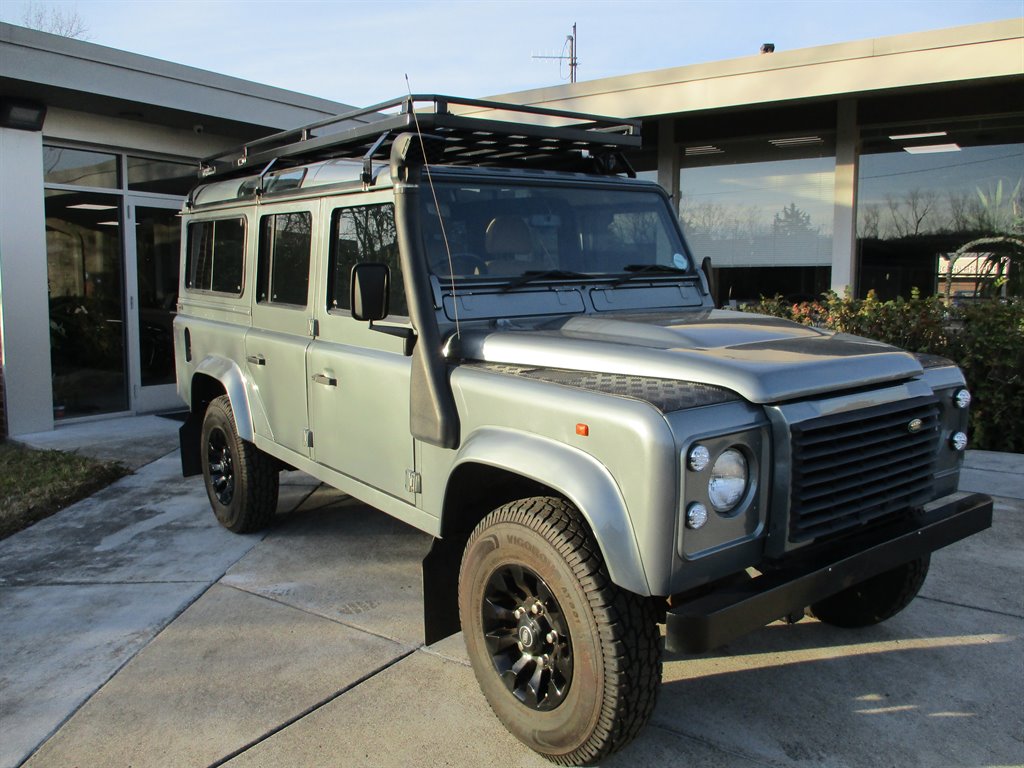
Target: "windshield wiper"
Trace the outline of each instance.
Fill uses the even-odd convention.
[[[501,292],[507,292],[527,284],[544,280],[576,280],[589,278],[593,276],[588,274],[556,269],[557,270],[534,270],[526,271],[519,277],[502,287]]]
[[[633,273],[625,275],[617,279],[611,283],[611,288],[644,276],[652,274],[667,274],[690,275],[690,270],[670,265],[654,264],[631,264],[623,267],[623,271]]]

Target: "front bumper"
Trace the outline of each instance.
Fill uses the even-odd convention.
[[[698,653],[711,649],[782,617],[788,616],[844,589],[990,527],[992,520],[992,499],[982,494],[973,494],[928,507],[922,514],[896,524],[849,539],[815,556],[778,570],[773,570],[740,584],[734,584],[669,609],[666,621],[666,648],[671,652]]]

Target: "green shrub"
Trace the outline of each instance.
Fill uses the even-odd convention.
[[[879,301],[871,294],[865,299],[841,298],[830,291],[817,301],[792,304],[777,297],[744,306],[744,310],[785,318],[801,323],[880,340],[911,351],[939,355],[955,360],[963,370],[974,396],[971,414],[971,446],[985,450],[1024,452],[1024,300],[986,301],[959,307],[948,307],[937,297]]]

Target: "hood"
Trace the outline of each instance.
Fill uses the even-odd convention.
[[[635,314],[608,316],[583,315],[532,324],[525,322],[500,323],[498,328],[465,330],[448,344],[448,357],[507,364],[623,374],[697,382],[728,388],[753,403],[780,402],[831,391],[904,380],[921,374],[922,370],[915,357],[887,344],[854,336],[830,332],[771,317],[725,310],[711,310],[684,314]]]

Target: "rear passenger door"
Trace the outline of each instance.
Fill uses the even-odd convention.
[[[307,356],[310,421],[313,431],[315,461],[397,498],[413,504],[416,494],[406,490],[406,473],[414,471],[413,442],[409,426],[409,386],[412,359],[404,354],[405,340],[370,328],[368,323],[354,320],[349,312],[351,267],[358,262],[386,262],[391,268],[390,316],[376,326],[410,327],[395,231],[394,208],[389,195],[381,195],[371,204],[329,206],[328,257],[318,288],[316,312],[320,328]]]
[[[255,421],[256,432],[284,447],[308,456],[309,452],[305,357],[311,339],[310,274],[315,218],[311,207],[292,206],[260,206],[257,224],[258,237],[252,326],[246,337],[246,363],[251,383],[250,396],[257,399],[266,417],[266,421]]]

